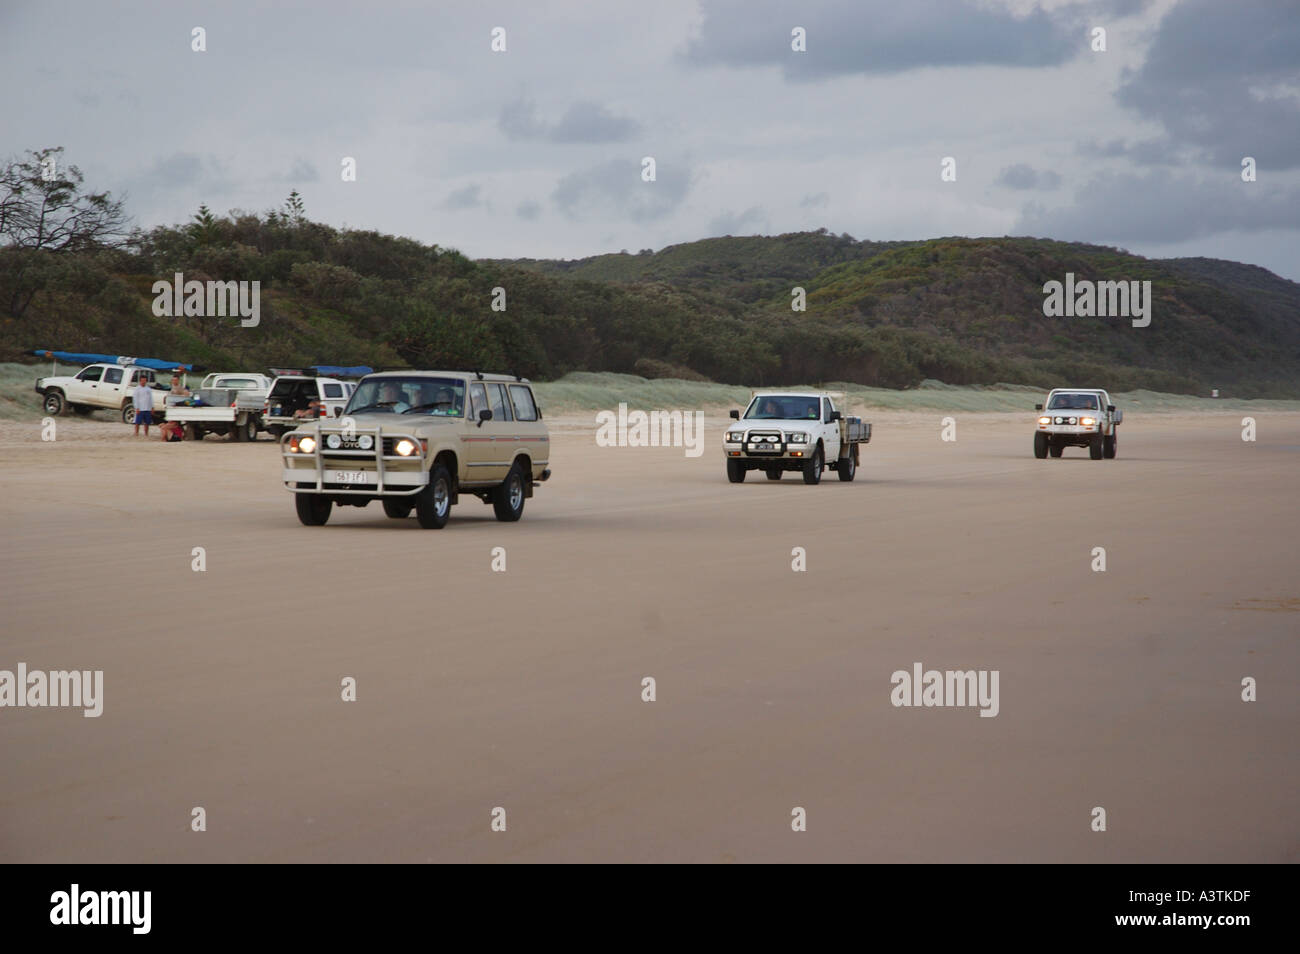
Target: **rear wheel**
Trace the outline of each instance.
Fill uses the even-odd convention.
[[[814,452],[814,456],[805,463],[803,471],[803,479],[805,484],[810,484],[814,485],[819,483],[821,478],[824,464],[823,453],[820,445]]]
[[[277,441],[287,430],[286,427],[279,425],[273,425],[267,428],[267,430]]]
[[[1055,441],[1051,441],[1049,447],[1049,453],[1052,458],[1061,458],[1065,448],[1065,444]]]
[[[298,517],[302,524],[308,526],[322,526],[326,524],[332,510],[332,501],[323,495],[303,493],[296,493],[295,498],[295,505]]]
[[[746,469],[742,461],[731,459],[727,459],[727,472],[728,480],[733,483],[739,483],[744,482],[746,474]]]
[[[68,409],[68,405],[62,392],[55,390],[45,393],[42,404],[44,412],[50,416],[60,416],[66,414]]]
[[[775,481],[780,481],[783,475],[783,471],[776,469],[770,469],[765,471],[765,475],[768,480]]]
[[[429,482],[416,496],[415,504],[416,516],[421,527],[425,529],[442,529],[446,524],[449,517],[451,490],[451,478],[445,466],[435,464],[429,476]]]
[[[1090,458],[1094,460],[1099,460],[1103,458],[1103,440],[1101,435],[1094,435],[1091,439],[1089,445]]]
[[[494,489],[492,497],[494,509],[497,519],[504,522],[513,522],[519,520],[524,510],[525,498],[524,480],[520,466],[516,461],[509,471],[504,482]]]
[[[415,505],[410,498],[382,498],[382,505],[386,516],[395,519],[405,519],[409,517]]]
[[[1034,457],[1040,459],[1045,459],[1048,453],[1049,445],[1048,435],[1040,432],[1035,434],[1034,439]]]
[[[837,466],[837,474],[840,481],[845,482],[849,482],[853,481],[856,474],[856,470],[857,462],[851,449],[849,456],[839,459]]]
[[[1104,438],[1103,445],[1103,456],[1107,459],[1115,459],[1117,451],[1117,435],[1112,435]]]

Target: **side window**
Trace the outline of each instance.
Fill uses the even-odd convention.
[[[91,367],[85,369],[76,376],[79,380],[92,382],[101,380],[104,369],[101,367]]]
[[[341,384],[325,383],[323,385],[324,397],[327,399],[337,399],[343,397],[343,388]]]
[[[487,387],[490,403],[490,408],[493,413],[493,421],[509,421],[513,420],[507,401],[504,386],[497,383],[489,383]]]
[[[530,389],[523,385],[510,385],[509,390],[515,418],[518,421],[537,421],[536,407]]]
[[[110,368],[105,370],[104,382],[111,384],[118,384],[122,382],[123,371],[119,368]]]
[[[479,418],[479,411],[488,408],[486,392],[482,383],[472,383],[470,390],[470,418],[476,422]]]
[[[828,398],[823,400],[823,405],[824,409],[823,414],[823,422],[828,424],[831,423],[831,414],[834,409],[832,401]]]

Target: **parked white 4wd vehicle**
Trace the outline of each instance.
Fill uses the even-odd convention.
[[[1105,389],[1054,389],[1049,393],[1046,404],[1035,404],[1035,409],[1043,413],[1037,420],[1037,428],[1034,438],[1034,456],[1040,459],[1048,457],[1060,458],[1066,446],[1088,447],[1092,459],[1113,459],[1117,452],[1117,429],[1123,418],[1123,413],[1115,407]]]
[[[157,390],[154,403],[155,414],[160,421],[167,388],[158,384],[155,371],[147,368],[125,365],[99,363],[86,366],[74,376],[54,376],[36,379],[35,390],[42,398],[42,408],[47,415],[56,416],[65,414],[70,410],[84,416],[97,409],[110,409],[119,412],[124,423],[133,424],[135,416],[132,394],[141,377],[148,386]]]
[[[845,418],[837,408],[831,392],[774,392],[755,392],[744,413],[734,410],[729,413],[735,422],[723,434],[728,479],[734,483],[743,482],[748,471],[761,470],[769,480],[780,480],[785,471],[800,471],[806,484],[819,484],[824,468],[834,469],[841,481],[852,481],[856,475],[860,446],[870,441],[871,425],[856,418]]]

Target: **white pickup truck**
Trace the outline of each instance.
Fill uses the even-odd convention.
[[[103,363],[87,365],[74,376],[55,376],[36,379],[35,390],[42,398],[42,408],[47,415],[54,416],[64,415],[70,410],[84,417],[97,409],[109,409],[119,412],[124,423],[133,424],[135,416],[132,394],[141,379],[150,387],[156,390],[154,405],[155,416],[161,420],[161,414],[168,388],[158,384],[155,371],[143,367]]]
[[[207,433],[228,434],[233,441],[253,441],[262,427],[262,415],[264,403],[271,386],[271,378],[259,373],[215,373],[207,375],[188,401],[169,403],[166,407],[166,420],[180,424],[187,429],[186,439],[199,440]]]
[[[1060,458],[1066,446],[1088,447],[1091,459],[1114,459],[1117,452],[1117,429],[1123,418],[1123,412],[1115,407],[1106,391],[1099,389],[1052,389],[1045,404],[1035,404],[1035,409],[1043,413],[1037,420],[1033,449],[1035,458]]]
[[[263,403],[262,420],[264,429],[277,438],[301,424],[323,418],[339,417],[356,387],[356,383],[331,377],[308,374],[284,374],[275,378]]]
[[[831,392],[804,392],[762,391],[754,393],[745,411],[732,410],[729,415],[735,422],[724,432],[724,451],[728,480],[734,483],[743,482],[748,471],[761,470],[769,480],[780,480],[785,471],[800,471],[806,484],[818,484],[825,467],[835,470],[841,481],[853,481],[859,462],[861,445],[870,442],[871,425],[856,418],[845,418],[835,405],[835,395]]]

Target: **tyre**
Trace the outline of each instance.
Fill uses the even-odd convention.
[[[1103,443],[1103,457],[1107,459],[1115,459],[1117,451],[1117,435],[1112,435],[1104,438]]]
[[[429,483],[416,495],[415,502],[416,517],[421,527],[425,529],[442,529],[448,521],[451,495],[451,478],[445,466],[439,464],[434,466],[429,477]]]
[[[1049,440],[1047,434],[1039,432],[1034,435],[1034,457],[1040,459],[1046,459],[1049,447]]]
[[[201,441],[205,435],[204,429],[199,424],[188,425],[191,430],[192,436],[189,438],[196,441]]]
[[[60,416],[67,413],[68,407],[65,397],[61,391],[51,390],[46,393],[43,398],[42,406],[45,413],[50,416]]]
[[[121,416],[123,423],[130,424],[134,424],[135,420],[135,411],[133,403],[129,401],[123,404]]]
[[[329,498],[319,494],[301,493],[295,493],[295,505],[298,517],[302,524],[308,526],[322,526],[326,524],[332,510],[333,503]]]
[[[765,475],[768,480],[775,481],[780,481],[783,475],[783,471],[775,469],[770,469],[765,471]]]
[[[231,424],[228,433],[229,439],[233,442],[243,442],[246,438],[246,432],[244,426],[236,421]]]
[[[1099,460],[1103,458],[1103,440],[1101,435],[1095,435],[1090,439],[1089,448],[1090,458],[1093,460]]]
[[[853,481],[856,475],[857,462],[855,458],[852,450],[850,450],[849,456],[838,460],[836,472],[840,481],[845,482],[849,482]]]
[[[93,412],[94,408],[83,405],[72,405],[71,408],[74,413],[78,416],[87,417]]]
[[[382,506],[387,517],[394,519],[405,519],[409,517],[415,505],[410,498],[382,498]]]
[[[742,461],[731,459],[727,459],[727,476],[729,481],[733,483],[739,483],[744,482],[746,475],[746,469]]]
[[[1061,458],[1065,448],[1064,444],[1056,442],[1050,442],[1049,447],[1049,453],[1052,458]]]
[[[819,483],[821,478],[824,464],[822,448],[819,446],[815,451],[813,457],[805,463],[803,471],[803,479],[805,484],[810,484],[814,485]]]
[[[498,520],[505,522],[514,522],[520,519],[524,510],[525,498],[524,475],[517,461],[511,468],[502,484],[493,490],[492,499],[495,514]]]
[[[287,431],[286,427],[279,425],[272,425],[267,428],[268,433],[272,434],[272,437],[278,440]]]

